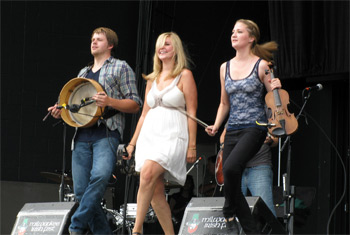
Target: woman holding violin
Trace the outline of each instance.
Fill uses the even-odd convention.
[[[245,168],[246,164],[258,151],[266,138],[267,128],[256,123],[267,123],[264,99],[266,92],[281,87],[280,79],[271,79],[271,74],[264,72],[269,69],[268,63],[272,58],[272,52],[277,50],[277,44],[271,41],[261,45],[257,43],[260,36],[259,28],[252,20],[241,19],[236,22],[232,31],[231,39],[231,43],[236,52],[235,57],[222,64],[220,68],[221,96],[216,118],[214,125],[208,126],[205,131],[211,136],[214,136],[218,131],[221,125],[229,114],[224,146],[223,156],[224,192],[225,200],[223,211],[228,229],[233,232],[238,229],[235,218],[238,218],[243,229],[246,234],[255,234],[259,233],[250,211],[249,206],[241,190],[241,183],[242,173]]]

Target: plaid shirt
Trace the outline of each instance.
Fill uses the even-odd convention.
[[[99,78],[99,82],[104,88],[108,96],[117,99],[129,99],[133,100],[142,107],[142,101],[138,94],[136,83],[135,75],[132,69],[125,61],[111,57],[106,60],[101,68]],[[123,136],[123,132],[125,125],[125,113],[119,112],[112,117],[107,119],[106,123],[109,129],[113,131],[113,130],[118,129],[121,137]],[[92,66],[88,66],[79,71],[78,77],[86,77]],[[99,119],[98,123],[99,125],[101,121]]]

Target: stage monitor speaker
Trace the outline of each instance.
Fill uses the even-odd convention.
[[[76,202],[51,202],[47,203],[26,203],[18,214],[11,234],[43,234],[47,235],[52,234],[68,234],[68,228],[70,223],[70,219],[76,209],[78,205]]]
[[[205,197],[203,198],[192,198],[185,210],[180,229],[178,234],[184,235],[188,234],[192,235],[199,234],[203,235],[204,234],[219,235],[227,234],[226,223],[225,224],[222,208],[224,204],[224,197]],[[258,225],[259,230],[261,234],[287,234],[283,227],[275,217],[260,197],[246,197],[246,199],[253,215]],[[240,234],[244,234],[239,223]]]

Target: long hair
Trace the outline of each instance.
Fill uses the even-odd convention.
[[[148,75],[143,75],[143,77],[147,80],[155,81],[154,80],[158,77],[162,70],[162,62],[159,58],[158,56],[158,52],[159,48],[163,47],[167,38],[169,37],[172,43],[172,44],[174,51],[174,58],[173,56],[175,63],[173,69],[168,75],[167,77],[170,78],[178,76],[184,68],[188,68],[189,62],[187,57],[181,40],[177,34],[173,32],[165,32],[167,33],[162,33],[158,38],[156,42],[155,51],[153,61],[153,72]]]
[[[251,49],[253,54],[266,60],[267,61],[271,61],[273,58],[273,52],[278,50],[278,44],[274,41],[267,42],[262,44],[258,44],[258,42],[260,38],[260,32],[259,28],[256,23],[250,20],[246,19],[240,19],[235,22],[240,22],[246,25],[247,27],[247,31],[249,32],[250,36],[254,38]]]
[[[95,33],[98,34],[100,34],[101,33],[105,35],[108,43],[108,45],[113,45],[113,47],[111,51],[111,55],[114,57],[116,55],[116,51],[118,43],[118,37],[116,33],[116,32],[111,29],[104,27],[100,27],[98,28],[97,28],[93,31],[92,36],[92,38]]]

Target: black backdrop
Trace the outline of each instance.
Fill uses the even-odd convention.
[[[97,27],[106,26],[116,30],[120,39],[118,57],[127,61],[135,70],[138,76],[140,93],[143,94],[144,83],[139,75],[150,71],[155,39],[162,32],[174,30],[182,38],[194,63],[192,67],[199,93],[198,117],[209,124],[214,121],[220,95],[218,75],[220,64],[234,56],[234,51],[230,45],[230,33],[235,21],[240,18],[252,19],[261,27],[261,41],[276,40],[280,48],[276,56],[277,73],[282,80],[283,88],[289,91],[291,100],[290,111],[298,113],[302,104],[302,89],[320,82],[325,88],[320,92],[313,92],[305,110],[307,119],[303,116],[299,121],[299,130],[292,138],[291,183],[297,186],[312,187],[316,189],[316,195],[307,224],[297,229],[299,233],[325,234],[329,215],[343,193],[344,187],[344,175],[342,161],[349,171],[349,3],[345,1],[320,2],[264,1],[158,1],[54,2],[1,1],[1,179],[8,181],[47,182],[39,173],[43,171],[53,172],[62,168],[63,142],[62,125],[52,126],[57,120],[50,119],[42,123],[47,107],[56,102],[60,90],[67,81],[76,76],[78,71],[92,59],[89,50],[91,31]],[[349,233],[349,211],[344,211],[345,204],[349,205],[349,191],[332,217],[331,233]],[[137,119],[137,115],[129,115],[124,138],[127,143]],[[66,146],[67,169],[70,169],[70,144],[73,128],[67,127]],[[218,138],[210,138],[199,127],[197,143],[216,143]],[[123,175],[117,187],[119,205],[123,200]],[[287,152],[285,149],[282,153],[281,171],[285,173]],[[330,141],[339,152],[338,156]]]

